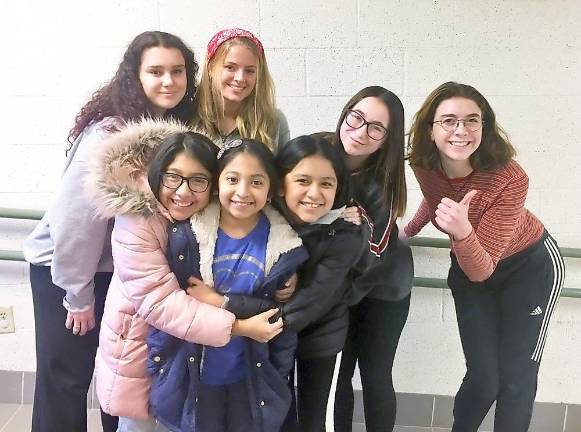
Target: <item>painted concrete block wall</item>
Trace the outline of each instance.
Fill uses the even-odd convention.
[[[201,63],[206,42],[220,28],[239,25],[256,33],[263,41],[277,88],[278,104],[287,115],[293,135],[333,129],[342,106],[354,92],[367,85],[379,84],[396,92],[404,102],[408,122],[430,90],[444,81],[455,80],[473,84],[488,97],[518,151],[518,160],[530,175],[530,188],[527,206],[539,216],[562,246],[581,247],[581,140],[578,133],[581,116],[581,4],[576,0],[433,0],[399,1],[390,0],[284,1],[277,0],[197,1],[180,0],[24,1],[5,2],[0,19],[0,45],[3,51],[0,72],[0,207],[47,208],[56,189],[64,160],[65,139],[75,114],[96,87],[111,77],[129,40],[142,30],[157,29],[176,33],[194,48]],[[449,291],[415,287],[409,320],[402,336],[395,369],[397,391],[454,395],[464,372],[453,303]],[[562,299],[554,317],[540,372],[538,401],[581,403],[581,299]],[[17,332],[0,336],[0,370],[35,370],[32,307],[26,264],[4,261],[0,263],[0,305],[14,305]],[[448,259],[447,252],[414,248],[418,276],[446,277]],[[21,249],[21,240],[33,229],[35,222],[0,219],[0,249]],[[566,286],[581,288],[581,261],[569,259]],[[405,221],[411,217],[421,196],[414,178],[408,170],[409,204]],[[421,235],[440,235],[430,226]]]

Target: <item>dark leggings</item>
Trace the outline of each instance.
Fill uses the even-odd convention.
[[[300,432],[325,432],[326,412],[336,359],[336,355],[332,356],[297,360],[297,398],[299,425]]]
[[[392,432],[395,423],[396,405],[396,398],[392,380],[392,368],[400,336],[408,316],[411,295],[400,301],[394,302],[365,298],[356,306],[350,309],[350,325],[346,343],[343,350],[337,385],[334,414],[335,432],[351,432],[352,427],[354,400],[352,382],[355,366],[358,361],[361,378],[366,428],[367,432]]]
[[[499,262],[492,276],[484,282],[478,283],[469,281],[453,258],[448,280],[454,298],[461,341],[466,361],[467,371],[454,402],[454,432],[476,432],[492,404],[496,400],[494,432],[524,432],[528,430],[537,386],[537,375],[551,315],[558,300],[564,277],[564,264],[556,244],[552,238],[546,234],[539,242],[524,251]]]
[[[84,336],[77,336],[65,327],[67,311],[61,303],[66,292],[52,283],[51,268],[31,265],[30,272],[35,320],[37,365],[32,424],[32,432],[83,432],[87,430],[87,394],[93,374],[95,356],[98,343],[99,332],[107,290],[111,279],[111,273],[96,273],[95,278],[95,309],[96,327]],[[101,412],[101,418],[104,432],[114,432],[117,428],[117,418]]]

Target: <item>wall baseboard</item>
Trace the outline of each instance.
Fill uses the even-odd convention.
[[[398,406],[396,424],[402,426],[429,427],[450,428],[452,424],[453,396],[443,395],[405,393],[397,393]],[[536,432],[581,432],[581,405],[574,404],[535,402],[530,430]],[[2,389],[0,393],[0,403],[23,404],[32,404],[34,395],[35,372],[9,371],[0,371],[0,385]],[[353,422],[363,424],[364,420],[362,394],[361,390],[355,390],[355,405]],[[494,405],[484,420],[480,431],[493,431]],[[87,398],[87,408],[98,408],[98,402],[92,383]]]

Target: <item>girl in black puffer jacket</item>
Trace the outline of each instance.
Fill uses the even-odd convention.
[[[298,333],[297,366],[297,405],[290,412],[283,430],[287,432],[295,430],[305,432],[325,430],[326,409],[337,355],[343,348],[349,327],[349,313],[346,299],[352,295],[347,292],[351,285],[349,274],[354,265],[362,260],[369,250],[370,228],[365,224],[354,224],[343,219],[343,210],[350,198],[349,173],[341,155],[331,143],[319,136],[300,136],[290,141],[278,150],[277,163],[282,179],[282,194],[276,198],[274,204],[300,236],[310,258],[299,268],[297,289],[286,302],[278,305],[281,311],[285,328]],[[234,312],[238,317],[255,314],[275,305],[262,301],[258,303],[249,298],[230,296],[230,303],[236,306]]]
[[[342,219],[342,213],[350,197],[349,174],[342,157],[332,144],[319,136],[301,136],[290,141],[279,150],[277,160],[283,181],[283,195],[275,202],[301,238],[309,254],[309,260],[300,268],[297,290],[281,308],[285,327],[298,332],[299,338],[297,353],[297,413],[290,412],[286,429],[291,429],[298,413],[299,431],[304,432],[325,430],[326,409],[337,355],[343,348],[349,325],[349,313],[345,299],[350,285],[348,276],[351,269],[368,250],[369,229],[367,225],[356,225]]]

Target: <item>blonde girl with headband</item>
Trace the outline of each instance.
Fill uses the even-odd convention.
[[[221,147],[226,143],[241,138],[255,139],[264,143],[273,150],[290,140],[290,135],[287,121],[282,112],[276,109],[274,85],[268,67],[263,46],[259,39],[249,31],[237,27],[220,31],[213,36],[207,47],[207,54],[201,80],[196,95],[196,115],[193,121],[194,125]]]

